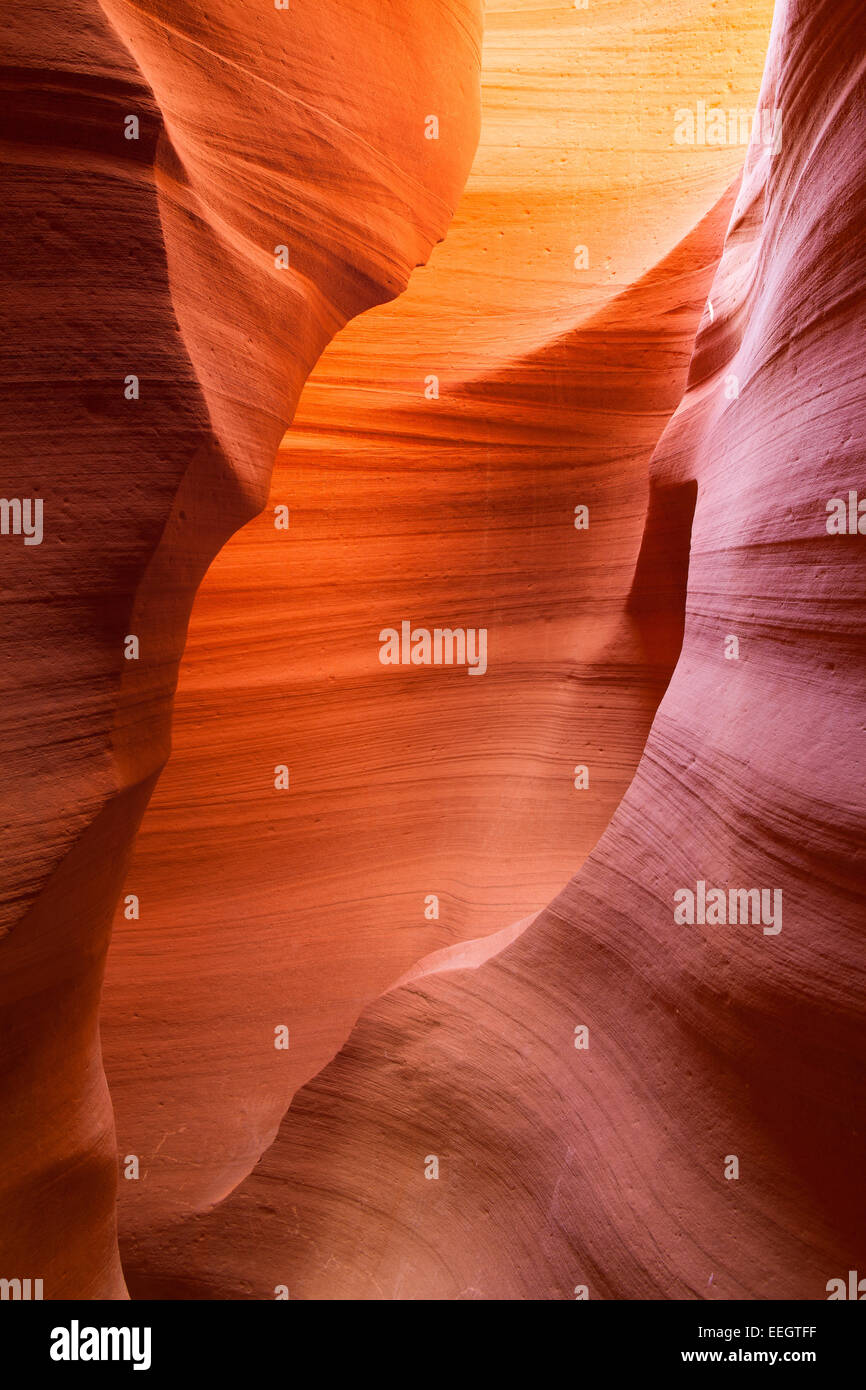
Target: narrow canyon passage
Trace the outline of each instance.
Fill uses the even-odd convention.
[[[179,1300],[803,1300],[857,1296],[864,1251],[862,961],[863,444],[866,175],[863,0],[555,0],[75,0],[61,13],[40,0],[9,17],[0,62],[5,241],[0,549],[4,870],[0,893],[0,1298]]]
[[[266,511],[233,538],[209,570],[195,602],[175,706],[172,756],[144,822],[115,922],[102,1014],[103,1043],[123,1155],[137,1155],[144,1178],[120,1186],[124,1241],[225,1197],[270,1143],[293,1094],[337,1052],[363,1007],[430,952],[506,928],[545,906],[586,858],[631,780],[680,643],[654,620],[652,633],[628,605],[648,506],[648,459],[684,388],[690,351],[730,214],[743,145],[675,145],[673,108],[664,94],[687,72],[686,90],[729,90],[732,107],[755,105],[771,7],[686,5],[662,31],[629,6],[590,15],[493,6],[486,14],[480,145],[449,234],[399,298],[360,317],[334,340],[312,372],[278,458]],[[383,669],[378,633],[402,621],[486,630],[490,662],[482,680],[455,669]],[[289,1029],[289,1049],[274,1049],[276,1027]],[[290,787],[274,788],[276,767],[287,767]],[[123,904],[134,893],[140,915],[130,919]]]
[[[510,946],[477,967],[415,978],[368,1007],[337,1058],[297,1095],[274,1143],[248,1179],[218,1208],[133,1240],[125,1260],[132,1287],[147,1297],[320,1299],[819,1299],[863,1268],[863,1110],[862,797],[856,762],[832,756],[831,747],[862,748],[863,584],[855,504],[864,448],[853,410],[863,399],[863,144],[856,141],[864,94],[857,7],[779,6],[761,99],[786,117],[784,144],[753,141],[689,372],[688,387],[650,465],[654,495],[688,511],[695,499],[684,645],[633,782],[586,866]],[[637,579],[645,583],[662,546],[652,505]],[[848,494],[845,533],[826,520]],[[630,611],[643,609],[638,582]]]

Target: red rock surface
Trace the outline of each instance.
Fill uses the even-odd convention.
[[[124,891],[140,897],[140,920],[117,915],[105,991],[103,1037],[122,1154],[139,1155],[143,1180],[121,1184],[121,1224],[129,1239],[183,1212],[221,1200],[269,1145],[294,1092],[335,1055],[362,1009],[426,954],[510,925],[541,908],[562,888],[596,842],[632,777],[680,642],[681,621],[665,633],[625,611],[646,515],[648,458],[683,389],[691,346],[731,206],[713,207],[742,164],[743,148],[679,148],[672,141],[674,94],[730,87],[738,104],[754,103],[766,46],[767,7],[688,5],[663,32],[633,10],[539,14],[531,5],[490,7],[484,41],[482,142],[446,241],[399,299],[358,319],[337,337],[314,369],[279,457],[267,509],[217,557],[196,599],[178,688],[171,759],[146,818]],[[491,666],[482,680],[451,670],[384,670],[378,659],[380,629],[401,619],[488,628]],[[634,55],[610,81],[610,45]],[[290,766],[290,790],[274,790],[274,767]],[[590,766],[590,790],[574,790],[574,767]],[[589,506],[590,530],[574,530],[574,506]],[[575,270],[575,242],[589,245],[589,270]],[[290,507],[290,531],[274,529],[274,507]],[[276,1026],[290,1028],[289,1052],[273,1048]],[[424,919],[427,894],[439,896],[439,919]],[[424,397],[429,373],[439,376],[439,399]]]
[[[738,144],[678,145],[676,108],[754,105],[770,0],[675,0],[662,16],[626,0],[584,11],[499,0],[487,6],[484,55],[476,0],[363,4],[77,0],[59,15],[41,0],[11,17],[4,40],[6,293],[12,324],[2,344],[4,495],[45,499],[45,543],[1,536],[5,873],[0,896],[0,1275],[43,1278],[46,1298],[126,1296],[164,1297],[293,1298],[824,1298],[828,1280],[864,1264],[862,1104],[862,536],[827,534],[827,504],[861,483],[864,150],[862,5],[779,0],[760,105],[782,117],[779,149]],[[401,622],[486,628],[489,671],[383,669],[378,633]],[[674,895],[699,883],[782,892],[783,929],[677,922]],[[131,1153],[142,1165],[138,1181],[115,1181]],[[575,763],[589,765],[590,790],[573,788]],[[589,506],[590,530],[573,528],[575,504]]]
[[[265,501],[273,459],[307,373],[329,339],[354,314],[398,292],[446,229],[477,143],[480,16],[475,0],[449,0],[422,13],[406,0],[349,9],[330,0],[280,13],[271,5],[196,4],[81,0],[60,9],[41,0],[9,15],[4,41],[5,258],[10,324],[3,343],[4,496],[43,499],[45,535],[39,547],[3,535],[4,847],[0,984],[4,1049],[0,1154],[0,1263],[4,1277],[42,1277],[46,1298],[124,1296],[115,1238],[116,1157],[112,1115],[100,1059],[97,1007],[108,934],[134,830],[168,752],[171,702],[192,596],[215,552]],[[422,135],[431,103],[449,132],[434,148]],[[138,661],[123,658],[128,633],[141,642]],[[124,397],[129,374],[139,378],[139,398]],[[139,120],[138,140],[124,137],[129,114]],[[288,247],[289,268],[276,265],[277,246]]]
[[[284,1284],[295,1298],[571,1298],[585,1286],[591,1298],[824,1298],[827,1280],[863,1265],[862,1006],[862,578],[861,537],[827,534],[827,501],[858,487],[862,473],[864,238],[863,54],[860,5],[780,0],[761,101],[784,116],[781,149],[752,146],[681,405],[654,455],[647,519],[628,612],[655,655],[668,650],[683,616],[681,569],[694,507],[682,651],[630,788],[602,839],[571,884],[500,954],[473,968],[418,976],[368,1008],[338,1057],[298,1094],[274,1144],[247,1180],[215,1210],[130,1240],[125,1261],[133,1290],[165,1296],[270,1297]],[[681,925],[674,920],[675,893],[698,883],[782,890],[785,911],[778,934],[756,925]],[[579,1027],[588,1028],[588,1049],[574,1046]],[[424,1178],[433,1155],[439,1178]]]

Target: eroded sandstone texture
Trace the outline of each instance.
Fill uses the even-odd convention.
[[[267,509],[226,546],[206,576],[194,606],[175,707],[172,755],[143,824],[123,893],[139,897],[139,919],[118,912],[106,981],[102,1033],[122,1155],[139,1155],[143,1180],[122,1183],[120,1222],[127,1241],[225,1197],[270,1144],[293,1094],[338,1052],[361,1010],[425,955],[511,926],[550,902],[586,858],[631,780],[681,641],[685,551],[670,549],[673,621],[627,608],[647,510],[649,457],[685,386],[689,356],[727,224],[745,147],[675,144],[673,110],[695,93],[729,89],[731,105],[754,106],[766,50],[769,6],[726,5],[720,14],[702,1],[681,6],[666,29],[636,5],[539,12],[535,3],[490,5],[485,17],[480,148],[448,234],[402,296],[352,321],[314,367],[279,455]],[[451,669],[383,668],[378,632],[401,621],[486,629],[489,667],[482,677]],[[274,789],[276,765],[290,768],[290,789]],[[273,1047],[278,1025],[289,1029],[289,1050]],[[575,789],[575,767],[588,766],[589,787]],[[589,509],[589,529],[574,529],[578,505]],[[278,506],[289,508],[289,530],[274,527]]]
[[[451,0],[419,11],[409,0],[386,0],[367,7],[210,4],[81,0],[60,7],[37,0],[6,17],[4,40],[4,274],[11,318],[3,339],[3,495],[44,502],[41,545],[2,535],[4,843],[0,993],[4,1039],[0,1157],[0,1263],[4,1277],[42,1277],[46,1297],[124,1296],[115,1240],[116,1152],[97,1029],[98,999],[108,933],[134,831],[168,751],[171,700],[193,594],[214,553],[265,502],[273,458],[307,373],[331,336],[354,314],[399,292],[446,228],[477,143],[480,12],[474,0]],[[430,102],[448,124],[449,139],[433,146],[422,137]]]
[[[370,1007],[335,1060],[298,1094],[274,1144],[251,1175],[218,1209],[136,1240],[127,1257],[133,1288],[172,1296],[269,1297],[284,1284],[295,1298],[575,1298],[822,1298],[829,1279],[863,1265],[862,1000],[862,535],[827,533],[827,503],[863,486],[864,122],[862,8],[848,0],[803,4],[779,0],[760,103],[782,117],[782,144],[753,142],[680,406],[654,455],[650,502],[629,610],[650,644],[677,640],[683,554],[691,538],[683,648],[632,785],[583,870],[510,946],[475,969],[417,977]],[[769,911],[756,923],[677,922],[674,903],[704,887],[767,890]]]
[[[578,9],[496,0],[482,14],[476,0],[256,1],[35,1],[10,18],[4,57],[8,331],[2,342],[4,498],[44,500],[42,543],[1,535],[5,868],[0,904],[0,1276],[41,1277],[47,1298],[154,1297],[431,1299],[824,1297],[827,1280],[863,1265],[862,1010],[862,567],[856,493],[862,477],[864,117],[862,3],[778,0],[761,93],[770,0],[677,0],[661,13],[630,0]],[[405,620],[486,630],[488,671],[382,667],[378,633]],[[739,122],[707,141],[706,104],[749,110],[765,114],[746,156]],[[717,921],[719,901],[764,914],[757,921]]]

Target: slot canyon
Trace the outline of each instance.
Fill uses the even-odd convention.
[[[0,1277],[39,1277],[47,1300],[813,1300],[866,1263],[863,1003],[864,359],[866,316],[866,14],[861,0],[586,0],[252,0],[33,1],[9,15],[3,40],[4,257],[2,582],[4,871],[0,899]]]

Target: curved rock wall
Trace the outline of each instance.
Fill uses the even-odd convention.
[[[117,1155],[97,1033],[98,998],[109,931],[133,834],[168,751],[171,703],[192,597],[213,554],[264,503],[274,455],[311,364],[348,317],[399,292],[446,228],[477,142],[480,15],[474,0],[440,3],[422,19],[408,1],[386,0],[371,14],[330,3],[294,7],[209,5],[206,33],[200,5],[81,0],[59,10],[39,1],[12,15],[4,38],[7,282],[10,324],[4,339],[4,496],[42,501],[44,534],[37,545],[3,535],[4,813],[6,848],[0,951],[0,999],[5,1037],[0,1158],[0,1220],[3,1275],[43,1278],[46,1297],[124,1296],[114,1237]],[[448,119],[448,138],[431,151],[422,131],[428,101]]]
[[[664,30],[633,4],[541,13],[530,3],[487,8],[482,77],[483,128],[476,159],[448,235],[401,297],[352,321],[315,365],[280,453],[266,510],[223,549],[196,596],[175,708],[172,756],[147,815],[123,892],[140,899],[137,920],[118,910],[106,984],[102,1031],[122,1154],[139,1157],[142,1179],[121,1184],[121,1223],[128,1238],[224,1198],[271,1142],[293,1094],[337,1053],[362,1009],[425,955],[510,926],[549,903],[589,854],[632,778],[682,637],[683,556],[673,580],[677,610],[665,634],[659,615],[627,610],[647,507],[649,457],[684,388],[689,355],[727,223],[743,147],[675,144],[674,110],[690,93],[730,88],[731,103],[754,104],[765,55],[769,7],[701,3],[678,5]],[[383,668],[379,660],[379,631],[399,621],[486,629],[490,661],[482,678],[457,670]],[[289,1029],[289,1049],[274,1048],[275,1027]],[[589,529],[575,529],[575,507],[588,507]],[[276,766],[289,768],[290,787],[274,787]],[[575,767],[588,766],[589,787],[575,788]],[[275,527],[278,507],[289,510],[288,530]]]
[[[368,1009],[335,1060],[298,1093],[276,1141],[250,1177],[217,1209],[131,1241],[127,1258],[133,1288],[163,1296],[272,1297],[279,1284],[299,1298],[825,1298],[827,1281],[862,1265],[863,1078],[862,863],[862,536],[827,528],[862,476],[864,248],[863,55],[860,5],[780,0],[760,104],[781,115],[781,140],[754,141],[693,355],[687,391],[652,460],[650,501],[628,609],[640,630],[669,650],[684,625],[683,647],[632,784],[597,847],[569,886],[497,956],[468,969],[416,976]],[[682,559],[690,545],[687,593],[682,613]]]

